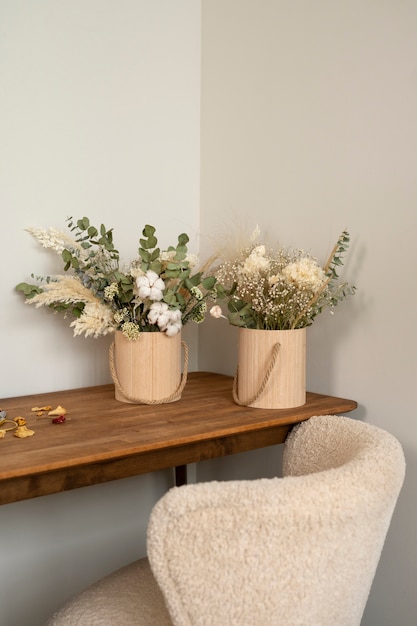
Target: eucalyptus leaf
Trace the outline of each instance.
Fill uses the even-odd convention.
[[[213,288],[216,283],[216,277],[212,276],[211,276],[204,278],[201,282],[201,283],[204,289],[209,290],[213,289]]]
[[[91,225],[88,229],[88,235],[90,238],[95,237],[98,235],[98,232],[96,228],[92,226]]]
[[[42,289],[37,286],[22,282],[17,285],[16,288],[17,291],[21,291],[28,298],[30,298],[37,294],[42,293]]]
[[[180,246],[184,246],[189,242],[189,238],[187,234],[183,233],[178,237],[178,242]]]
[[[82,231],[84,231],[88,229],[90,225],[90,222],[88,218],[87,217],[83,217],[82,219],[77,221],[77,227]]]

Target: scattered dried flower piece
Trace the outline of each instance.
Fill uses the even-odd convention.
[[[65,415],[61,415],[58,417],[56,417],[52,419],[52,423],[55,424],[61,424],[65,422],[66,420],[66,419]]]
[[[23,426],[18,426],[13,435],[19,438],[26,438],[34,435],[36,433],[32,430],[28,429],[26,425],[21,425]]]
[[[54,409],[55,410],[49,411],[48,415],[51,416],[59,416],[64,415],[67,413],[66,409],[59,405]]]
[[[0,438],[4,438],[6,434],[6,430],[0,430]]]
[[[46,406],[40,407],[35,407],[31,408],[31,411],[34,412],[42,411],[42,412],[46,411],[50,411],[52,408],[52,406],[48,406],[50,405]]]
[[[26,424],[26,420],[23,418],[19,416],[19,417],[14,418],[14,423],[15,421],[18,426],[18,427],[27,425]]]

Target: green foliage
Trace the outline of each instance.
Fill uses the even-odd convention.
[[[27,299],[29,299],[42,292],[41,288],[39,286],[22,282],[23,283],[19,283],[16,287],[16,290],[21,292],[24,294]]]

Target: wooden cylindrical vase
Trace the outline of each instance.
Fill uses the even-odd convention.
[[[306,329],[284,330],[258,330],[241,328],[239,332],[239,346],[238,369],[235,381],[235,401],[240,404],[257,408],[268,408],[277,409],[301,406],[306,403]]]
[[[184,364],[184,374],[181,378],[181,332],[169,338],[164,332],[142,332],[136,340],[130,340],[124,336],[122,332],[117,331],[110,353],[110,367],[115,385],[115,398],[120,401],[142,404],[152,404],[176,401],[180,399],[186,376],[186,364]]]

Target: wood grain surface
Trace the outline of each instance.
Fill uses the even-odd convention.
[[[35,431],[35,436],[19,439],[9,432],[0,441],[0,504],[8,503],[162,469],[267,446],[283,442],[290,428],[295,424],[317,414],[338,414],[354,410],[357,405],[356,401],[307,392],[306,405],[291,409],[264,409],[243,407],[232,402],[232,377],[206,372],[190,373],[181,399],[174,403],[154,405],[135,405],[116,401],[113,384],[4,399],[0,400],[0,409],[7,411],[7,419],[25,418],[29,428]],[[64,407],[67,411],[66,423],[53,425],[51,418],[39,417],[30,409],[47,405]]]

